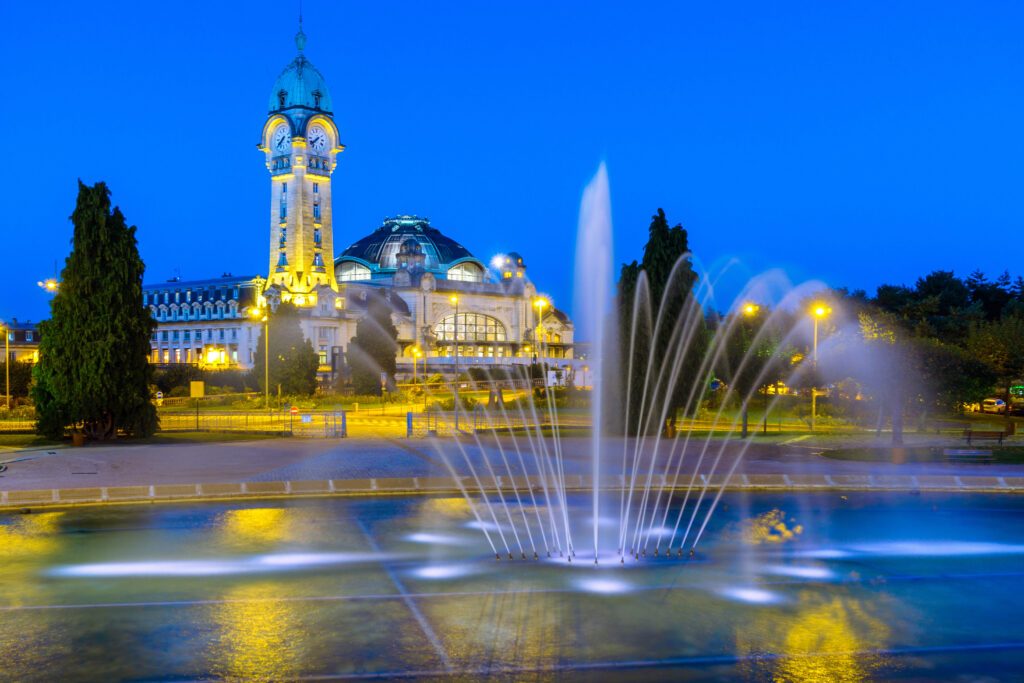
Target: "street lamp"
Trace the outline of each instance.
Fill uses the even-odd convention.
[[[818,355],[818,338],[819,334],[818,330],[819,322],[831,313],[831,308],[824,304],[818,304],[815,305],[811,312],[813,320],[813,340],[812,363],[812,370],[814,374],[812,386],[812,395],[811,430],[814,432],[816,420],[816,400],[817,394],[816,379],[816,375]]]
[[[49,293],[55,293],[59,288],[59,282],[53,278],[49,278],[43,281],[37,281],[37,285]]]
[[[270,352],[269,345],[269,311],[256,307],[250,308],[250,316],[256,320],[264,322],[264,328],[265,364],[265,405],[268,411],[270,410],[269,387],[269,356]]]
[[[453,393],[455,421],[455,431],[459,432],[459,399],[458,395],[459,375],[458,365],[459,357],[459,339],[458,335],[459,319],[459,299],[457,295],[453,294],[449,299],[453,306],[455,311],[453,328],[454,340],[454,378]]]
[[[756,316],[760,309],[759,305],[752,303],[746,303],[743,307],[742,311],[744,316],[749,317]]]
[[[543,297],[538,297],[534,300],[533,304],[537,311],[534,350],[534,361],[536,364],[541,341],[542,321],[543,311],[550,303]]]
[[[418,346],[414,346],[412,350],[413,358],[413,384],[415,385],[417,382],[417,360],[422,356],[422,352]]]
[[[10,413],[11,406],[10,383],[10,354],[9,350],[10,328],[4,321],[0,320],[0,326],[3,330],[5,351],[4,361],[5,369],[5,379],[6,385],[5,389],[6,405],[6,410]]]

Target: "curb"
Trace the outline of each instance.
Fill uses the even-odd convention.
[[[85,505],[130,504],[183,501],[218,501],[240,499],[294,498],[331,496],[348,497],[411,495],[462,495],[458,483],[448,477],[413,477],[406,478],[339,479],[226,483],[173,484],[0,491],[0,511],[20,510],[29,507],[64,507]],[[699,485],[735,491],[823,492],[832,491],[891,492],[995,493],[1024,494],[1024,477],[928,475],[802,475],[751,474],[734,476],[728,483],[722,475],[699,475]],[[525,491],[531,488],[536,492],[544,491],[544,484],[539,477],[515,477],[499,476],[483,487],[483,493]],[[565,481],[567,491],[592,491],[591,478],[580,475],[568,475]],[[627,483],[623,475],[601,478],[601,490],[620,491]],[[479,492],[474,479],[461,476],[461,485],[471,493]],[[668,484],[664,477],[655,477],[652,487],[660,488]],[[687,481],[679,481],[676,486],[666,486],[676,491],[685,490]]]

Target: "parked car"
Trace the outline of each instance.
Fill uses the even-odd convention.
[[[986,413],[992,413],[1001,414],[1006,412],[1006,404],[1004,400],[996,398],[990,398],[983,401],[981,407],[981,412]]]

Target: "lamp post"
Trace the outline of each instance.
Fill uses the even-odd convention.
[[[813,319],[813,339],[812,362],[812,372],[814,373],[811,391],[812,391],[812,407],[810,429],[814,432],[816,420],[816,403],[817,391],[816,382],[817,378],[816,375],[818,356],[818,331],[819,321],[827,316],[832,310],[823,304],[817,304],[811,312]]]
[[[534,361],[536,364],[539,353],[543,359],[542,352],[540,348],[542,333],[542,322],[543,310],[550,303],[543,297],[538,297],[534,300],[533,304],[536,309],[536,321],[534,347]]]
[[[741,438],[747,438],[749,433],[748,426],[748,411],[749,407],[746,395],[744,395],[742,406],[742,427]],[[744,317],[750,319],[754,318],[759,313],[759,305],[752,303],[746,303],[743,307],[742,312]],[[745,386],[742,391],[746,392]],[[749,351],[749,349],[744,350]]]
[[[269,377],[269,356],[270,352],[269,345],[269,311],[255,307],[250,309],[250,313],[251,317],[264,323],[264,341],[265,351],[264,355],[265,393],[265,406],[268,411],[270,410]]]
[[[455,431],[459,432],[459,398],[458,394],[459,382],[459,371],[458,367],[459,355],[459,339],[458,335],[459,319],[459,297],[454,294],[450,296],[450,301],[454,307],[455,312],[453,329],[454,341],[454,373],[453,396],[453,403],[455,419]]]
[[[413,384],[415,385],[417,382],[417,359],[422,356],[422,352],[418,346],[414,346],[412,350],[413,358]]]
[[[10,384],[10,355],[9,350],[10,328],[4,321],[0,321],[0,325],[3,329],[5,352],[4,360],[5,370],[5,384],[6,409],[9,413],[11,407]]]

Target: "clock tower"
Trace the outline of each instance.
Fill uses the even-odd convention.
[[[267,287],[276,289],[281,300],[301,306],[315,305],[320,288],[338,289],[334,271],[331,189],[331,177],[337,162],[337,155],[344,150],[333,117],[331,99],[323,76],[304,56],[306,38],[301,26],[295,38],[298,54],[279,76],[270,95],[268,116],[258,148],[265,154],[267,168],[271,175],[269,267]]]

